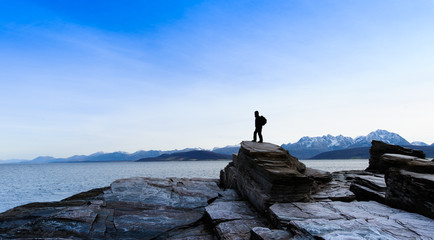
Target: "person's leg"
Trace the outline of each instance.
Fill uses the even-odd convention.
[[[262,143],[263,142],[262,129],[263,128],[259,128],[257,131],[259,138],[259,143]]]
[[[255,130],[253,134],[253,142],[256,142],[257,138],[256,139],[256,135],[258,132],[256,128],[255,129]]]

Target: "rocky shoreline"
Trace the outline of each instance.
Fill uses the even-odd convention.
[[[239,152],[221,173],[220,179],[144,178],[118,179],[108,187],[84,192],[58,202],[33,203],[17,207],[0,214],[0,239],[33,238],[76,239],[262,239],[434,239],[434,163],[425,159],[423,153],[373,141],[369,171],[346,171],[330,173],[308,168],[285,150],[277,145],[265,143],[242,142]]]

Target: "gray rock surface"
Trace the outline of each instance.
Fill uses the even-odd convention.
[[[209,179],[167,179],[131,178],[114,181],[109,188],[100,189],[91,193],[83,193],[60,202],[42,203],[29,204],[12,209],[0,215],[0,238],[24,238],[29,237],[81,239],[85,238],[100,239],[156,239],[179,238],[186,235],[200,239],[213,239],[213,233],[203,222],[204,209],[210,201],[225,196],[231,198],[231,194],[227,194],[217,186],[217,181]]]
[[[289,239],[293,237],[293,235],[288,232],[288,231],[276,229],[270,230],[272,229],[261,227],[256,227],[251,230],[251,239],[254,240],[285,240]]]
[[[306,239],[433,239],[433,233],[432,228],[434,220],[425,217],[418,214],[410,213],[400,210],[391,208],[387,206],[373,201],[367,202],[359,202],[355,201],[350,203],[335,201],[333,202],[301,203],[277,203],[270,207],[270,217],[275,227],[280,228],[286,228],[299,236],[302,235]]]
[[[340,172],[336,172],[332,174],[332,181],[328,182],[328,183],[317,186],[317,191],[312,195],[313,201],[339,201],[350,202],[356,199],[355,195],[350,189],[350,185],[354,178],[359,174],[364,174],[360,171],[342,171]]]
[[[265,225],[263,221],[254,210],[250,208],[249,203],[243,201],[216,201],[211,204],[205,208],[206,214],[206,218],[211,222],[214,229],[219,239],[250,239],[251,229],[255,227],[264,227]]]
[[[376,201],[380,203],[385,203],[386,185],[384,175],[376,174],[378,175],[361,175],[356,177],[352,183],[350,187],[351,191],[356,194],[356,199],[360,201],[367,201],[372,200]]]
[[[426,159],[422,159],[417,157],[410,156],[399,154],[383,154],[381,157],[381,161],[390,168],[392,167],[396,168],[403,169],[414,172],[423,173],[427,173],[434,174],[434,162]]]

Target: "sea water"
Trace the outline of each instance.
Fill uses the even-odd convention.
[[[58,201],[78,193],[95,188],[105,187],[117,179],[133,177],[147,177],[164,178],[168,177],[191,178],[219,178],[220,170],[226,166],[229,161],[189,161],[185,162],[109,162],[87,163],[61,163],[39,164],[0,164],[0,213],[14,207],[33,202],[37,202]],[[365,169],[368,165],[368,160],[301,160],[306,166],[331,172],[343,170],[358,170]]]

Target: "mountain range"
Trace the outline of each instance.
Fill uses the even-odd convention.
[[[65,158],[56,158],[48,156],[41,156],[29,161],[21,162],[24,163],[40,163],[71,162],[100,162],[123,161],[135,161],[139,159],[153,157],[157,157],[164,154],[169,154],[181,152],[187,152],[192,151],[198,149],[189,148],[185,148],[187,149],[165,151],[155,150],[143,151],[143,150],[132,153],[120,152],[122,151],[110,153],[99,152],[89,155],[75,155],[71,157]]]
[[[157,157],[152,157],[144,158],[137,160],[137,162],[158,161],[191,161],[212,160],[227,160],[232,159],[230,155],[221,154],[209,151],[201,150],[194,150],[192,151],[184,152],[180,152],[169,154],[163,154]]]
[[[409,142],[396,133],[389,132],[385,130],[376,130],[365,136],[360,136],[355,138],[347,137],[342,135],[334,136],[330,135],[325,135],[321,137],[303,137],[297,142],[293,143],[283,144],[282,147],[287,150],[293,155],[300,159],[332,159],[343,158],[347,159],[354,158],[369,158],[369,149],[372,140],[377,140],[392,144],[412,147],[416,146],[420,149],[426,151],[427,157],[434,157],[429,153],[434,152],[434,144],[430,145],[422,142]],[[183,160],[188,159],[193,160],[197,159],[195,151],[204,151],[203,149],[193,148],[187,148],[181,150],[159,151],[161,150],[138,151],[133,153],[119,152],[107,153],[99,152],[89,155],[77,155],[66,158],[56,158],[48,156],[41,156],[29,161],[20,160],[21,163],[43,163],[66,162],[99,162],[122,161],[136,161],[140,159],[147,159],[149,162],[153,157],[155,161],[173,158],[174,159]],[[215,148],[205,152],[225,155],[226,157],[238,153],[239,145],[233,145],[220,148]],[[185,153],[183,159],[176,155],[178,153]],[[10,163],[10,161],[0,161],[0,163]],[[169,155],[175,154],[173,157]],[[208,155],[211,159],[215,159]],[[202,153],[203,156],[207,155]]]
[[[337,136],[327,135],[320,137],[302,137],[298,142],[291,144],[292,143],[282,145],[283,148],[288,150],[291,154],[301,159],[334,159],[329,156],[324,155],[325,152],[336,151],[337,156],[342,156],[342,158],[369,158],[369,150],[372,140],[377,140],[396,145],[412,147],[417,146],[428,146],[428,144],[421,142],[413,142],[412,144],[398,134],[379,129],[379,130],[374,131],[365,136],[360,136],[355,138],[347,137],[340,135]],[[350,151],[341,151],[341,150],[353,149]],[[425,149],[430,149],[430,146]],[[321,153],[320,157],[317,156]]]

